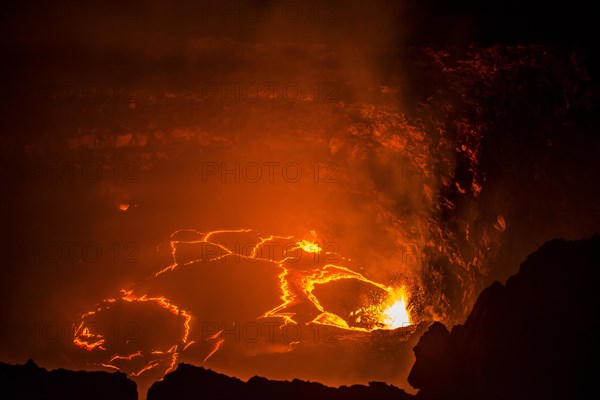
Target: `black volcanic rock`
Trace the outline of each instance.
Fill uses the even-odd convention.
[[[127,378],[125,374],[117,372],[113,373],[94,371],[72,371],[61,369],[49,371],[36,365],[31,359],[23,365],[12,365],[0,362],[0,399],[56,399],[67,400],[71,399],[94,400],[137,400],[137,391],[136,384]]]
[[[546,243],[521,265],[520,272],[509,279],[505,285],[495,283],[482,292],[473,310],[464,325],[454,327],[451,332],[439,323],[433,324],[415,347],[416,361],[409,377],[409,383],[420,390],[417,396],[422,399],[583,399],[595,391],[595,374],[592,368],[598,348],[596,338],[596,321],[598,317],[598,279],[600,235],[589,239],[576,241],[554,240]]]
[[[163,380],[153,384],[149,390],[147,400],[158,400],[167,399],[172,400],[214,398],[232,399],[238,398],[271,400],[290,399],[332,400],[341,399],[347,400],[356,399],[366,400],[373,399],[414,399],[414,397],[395,387],[382,383],[372,382],[367,386],[362,385],[344,386],[337,388],[328,387],[319,383],[307,382],[298,380],[288,381],[275,381],[260,377],[254,377],[245,382],[203,368],[181,363],[174,372],[167,374]]]
[[[599,308],[596,293],[599,283],[595,271],[600,265],[600,235],[577,241],[554,240],[545,244],[522,264],[519,273],[509,279],[505,285],[496,282],[482,292],[465,324],[457,326],[450,331],[440,323],[435,322],[421,338],[415,349],[416,360],[409,377],[409,383],[420,390],[415,398],[424,400],[587,399],[594,390],[594,363],[598,348],[596,340],[596,321]],[[358,385],[331,388],[318,383],[299,381],[274,381],[255,376],[246,382],[202,368],[181,363],[176,370],[150,386],[147,400],[221,398],[341,400],[362,399],[416,399],[400,389],[383,383],[371,382],[368,386]],[[47,371],[30,361],[23,365],[0,364],[0,399],[137,399],[136,385],[121,373],[93,372],[59,370]]]

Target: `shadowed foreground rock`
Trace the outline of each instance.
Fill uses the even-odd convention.
[[[166,375],[164,380],[154,383],[148,392],[147,400],[220,398],[231,399],[235,398],[244,399],[279,400],[284,399],[313,400],[390,399],[402,400],[414,399],[414,397],[395,387],[382,383],[372,382],[367,386],[362,385],[344,386],[337,388],[328,387],[318,383],[308,382],[298,380],[288,381],[274,381],[259,377],[254,377],[246,382],[202,368],[182,363],[178,366],[177,370]]]
[[[595,324],[599,310],[597,292],[599,284],[597,270],[600,266],[600,235],[589,239],[576,241],[553,240],[545,244],[522,264],[519,273],[509,279],[505,285],[495,283],[482,292],[465,324],[457,326],[450,331],[440,323],[434,323],[421,338],[415,349],[416,360],[409,377],[409,383],[420,390],[416,398],[421,400],[588,399],[595,388],[594,363],[598,348]],[[388,399],[407,400],[415,398],[398,388],[381,383],[335,388],[300,380],[276,381],[255,377],[246,382],[199,367],[180,363],[177,369],[152,385],[148,392],[148,400],[174,400],[212,398],[287,399],[317,400]],[[121,373],[93,372],[57,370],[47,371],[30,361],[23,365],[0,364],[0,399],[137,399],[136,385]]]
[[[595,392],[595,376],[592,368],[598,349],[595,322],[598,317],[598,279],[600,235],[592,238],[578,241],[553,240],[545,244],[522,264],[519,273],[509,279],[505,285],[495,283],[482,292],[473,310],[464,325],[455,327],[449,332],[441,323],[436,323],[424,334],[415,348],[416,361],[409,377],[410,384],[419,389],[418,398],[430,400],[441,399],[583,399]]]
[[[61,369],[49,371],[36,365],[34,361],[30,360],[22,365],[13,365],[0,363],[0,399],[26,400],[31,399],[52,399],[69,400],[73,399],[98,400],[137,400],[137,391],[136,384],[127,378],[125,374],[93,371],[72,371]]]

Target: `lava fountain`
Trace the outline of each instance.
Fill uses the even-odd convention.
[[[411,325],[411,320],[408,309],[408,303],[406,289],[404,286],[396,290],[392,290],[390,287],[391,294],[390,299],[392,304],[385,308],[382,314],[382,322],[387,327],[392,329],[396,328],[405,327]]]

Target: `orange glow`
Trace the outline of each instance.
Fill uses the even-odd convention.
[[[293,313],[283,311],[298,303],[301,298],[307,297],[321,313],[311,323],[338,327],[343,329],[359,331],[371,331],[377,329],[393,329],[411,325],[407,304],[406,288],[402,287],[396,291],[381,284],[368,279],[361,274],[344,267],[329,264],[307,276],[304,272],[299,273],[285,269],[280,275],[281,289],[283,293],[281,297],[282,304],[262,315],[261,318],[272,317],[279,317],[286,323],[296,323]],[[370,318],[380,323],[370,328],[351,327],[342,317],[327,311],[321,304],[318,299],[313,293],[316,285],[320,285],[344,279],[355,279],[372,285],[388,292],[389,296],[385,308],[380,305],[369,305],[355,311],[370,314]]]
[[[408,301],[405,287],[402,287],[397,290],[390,292],[390,298],[391,304],[383,310],[380,322],[390,329],[393,329],[408,326],[412,324],[407,305]]]
[[[116,360],[130,360],[134,358],[135,357],[140,357],[142,356],[141,351],[138,351],[134,353],[126,356],[114,355],[114,356],[110,358],[109,362],[112,362]]]
[[[156,367],[159,363],[156,361],[151,361],[143,367],[143,368],[136,372],[132,372],[131,374],[133,377],[137,377],[143,373],[147,371]]]
[[[406,286],[391,287],[370,279],[362,274],[344,266],[320,262],[317,255],[325,253],[319,245],[315,231],[310,232],[310,239],[295,240],[292,236],[269,236],[257,239],[256,244],[245,254],[239,254],[214,238],[217,234],[252,233],[249,229],[211,231],[204,234],[191,230],[180,230],[172,234],[170,244],[173,263],[150,276],[154,278],[184,266],[191,266],[203,260],[177,260],[177,246],[190,244],[209,245],[222,251],[215,255],[211,253],[208,260],[213,261],[228,257],[265,261],[273,265],[274,271],[281,270],[278,274],[281,304],[257,316],[257,320],[264,318],[278,318],[282,325],[299,323],[326,325],[350,331],[370,332],[376,330],[389,330],[408,326],[413,323],[409,310],[409,294]],[[140,350],[125,355],[115,354],[96,364],[107,368],[121,370],[115,361],[143,360],[145,364],[128,373],[134,377],[158,367],[166,355],[169,363],[165,373],[174,369],[181,353],[196,342],[190,339],[192,314],[163,296],[153,296],[143,293],[137,294],[131,289],[122,291],[119,297],[105,299],[94,309],[83,314],[76,327],[73,341],[75,345],[87,351],[106,351],[105,337],[89,328],[87,319],[120,303],[144,303],[153,304],[182,320],[182,331],[177,342],[166,351],[159,348]],[[364,283],[383,294],[383,298],[362,299],[363,304],[348,315],[339,315],[325,307],[315,293],[316,287],[344,280],[354,280]],[[270,243],[277,241],[289,242],[292,246],[277,257],[272,255],[266,259],[261,253],[263,246],[268,247]],[[222,329],[204,340],[214,341],[211,349],[203,359],[204,364],[225,344]],[[307,320],[298,319],[293,307],[300,304],[311,304],[317,315]],[[288,250],[296,250],[315,255],[302,263],[298,257],[287,254]],[[198,239],[190,240],[174,239],[179,233]],[[287,344],[291,352],[295,343]]]
[[[206,363],[220,348],[224,342],[225,340],[221,338],[217,341],[217,342],[215,346],[211,352],[204,358],[203,362]]]
[[[314,253],[316,254],[320,253],[322,249],[319,247],[317,243],[314,243],[307,240],[302,240],[297,243],[299,248],[306,252],[310,253]]]
[[[100,350],[107,351],[102,345],[106,342],[100,333],[93,334],[89,328],[85,326],[86,318],[95,314],[100,311],[108,309],[113,304],[119,301],[128,302],[151,302],[166,310],[176,316],[183,318],[183,333],[180,338],[180,342],[184,347],[188,347],[192,342],[188,343],[190,328],[191,315],[188,312],[173,304],[164,297],[150,297],[146,295],[138,296],[134,295],[132,290],[121,290],[122,296],[118,298],[111,298],[103,300],[97,309],[86,313],[81,316],[79,325],[74,331],[74,336],[73,343],[77,346],[87,351]],[[132,354],[126,355],[116,354],[109,358],[107,363],[98,363],[98,365],[108,368],[120,370],[120,368],[112,363],[118,360],[131,360],[137,357],[145,358],[140,350]],[[176,365],[179,355],[177,351],[179,345],[174,345],[167,351],[162,351],[157,349],[149,352],[154,355],[161,354],[169,354],[171,359],[169,367],[165,373],[171,371]],[[131,376],[136,377],[145,372],[158,366],[159,362],[156,360],[151,360],[139,370],[130,372]]]
[[[100,334],[92,334],[89,329],[86,327],[82,329],[83,323],[79,326],[80,331],[76,332],[74,340],[74,344],[88,351],[96,350],[94,349],[98,348],[100,350],[105,350],[105,348],[101,345],[105,343],[105,341]]]

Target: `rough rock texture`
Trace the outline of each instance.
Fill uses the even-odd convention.
[[[495,283],[482,292],[473,310],[464,325],[454,327],[450,332],[440,323],[433,324],[415,348],[416,361],[408,381],[419,390],[418,397],[424,399],[562,399],[588,398],[584,393],[593,393],[595,382],[591,368],[597,349],[595,321],[598,317],[597,270],[599,263],[600,235],[589,239],[576,241],[554,240],[546,243],[522,264],[519,273],[509,279],[505,285]]]
[[[136,384],[127,378],[125,374],[116,372],[117,373],[82,371],[71,371],[63,369],[49,371],[36,365],[31,359],[23,365],[12,365],[0,362],[0,399],[55,399],[68,400],[72,399],[99,400],[134,400],[138,399]]]
[[[420,390],[416,398],[426,400],[447,399],[584,399],[593,389],[594,379],[592,365],[598,349],[595,328],[599,307],[595,292],[598,286],[595,270],[600,266],[600,234],[588,239],[576,241],[554,240],[546,243],[522,264],[519,273],[510,278],[505,285],[495,283],[483,291],[465,324],[456,326],[450,331],[440,323],[434,323],[422,337],[415,348],[416,360],[408,381]],[[246,382],[196,366],[181,363],[175,372],[167,374],[163,380],[154,383],[148,392],[148,400],[203,398],[237,398],[280,399],[415,399],[402,390],[382,383],[372,382],[368,386],[358,385],[331,388],[318,383],[299,381],[274,381],[255,376]],[[24,365],[0,364],[0,397],[10,399],[137,399],[136,385],[121,373],[93,372],[59,370],[47,371],[30,360]]]
[[[182,363],[178,366],[177,370],[166,375],[164,380],[154,383],[148,392],[147,400],[178,399],[184,399],[217,398],[278,399],[309,399],[313,400],[358,399],[366,400],[371,399],[413,399],[414,397],[395,387],[382,383],[372,382],[367,386],[362,385],[344,386],[337,388],[328,387],[318,383],[297,380],[289,381],[274,381],[259,377],[254,377],[246,382],[202,368]]]

